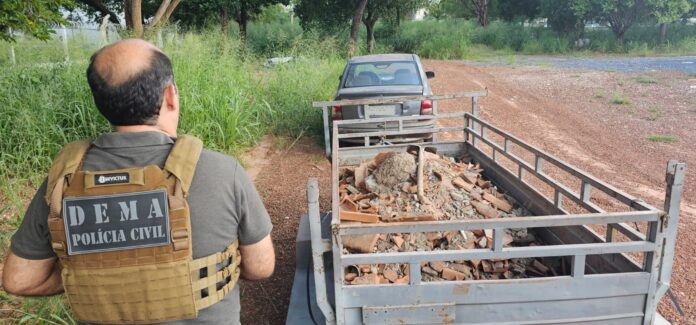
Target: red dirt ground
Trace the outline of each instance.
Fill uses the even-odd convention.
[[[481,100],[480,105],[483,118],[526,141],[660,208],[663,200],[665,167],[668,159],[679,159],[693,167],[687,170],[672,288],[687,315],[681,319],[665,297],[658,310],[675,324],[696,324],[696,272],[692,266],[696,261],[696,244],[694,240],[696,217],[696,117],[696,80],[677,73],[649,73],[658,82],[650,84],[638,83],[636,75],[598,71],[577,71],[543,67],[473,67],[454,61],[425,61],[426,69],[435,71],[437,76],[430,82],[435,93],[440,94],[489,88],[489,96]],[[242,283],[243,322],[247,324],[283,324],[287,310],[294,269],[294,242],[300,216],[306,212],[306,182],[309,177],[318,177],[322,193],[321,202],[323,211],[329,208],[329,164],[322,159],[323,149],[312,140],[302,139],[287,151],[271,150],[255,182],[264,199],[275,226],[273,233],[278,261],[276,272],[270,280]],[[471,107],[464,101],[440,102],[440,112],[451,112]],[[646,140],[651,135],[670,135],[678,139],[677,143],[657,143]],[[611,104],[615,96],[630,99],[630,104]]]

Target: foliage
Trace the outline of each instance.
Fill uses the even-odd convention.
[[[49,40],[50,34],[54,32],[52,28],[55,25],[65,24],[66,22],[63,18],[60,11],[63,8],[70,8],[74,5],[73,0],[4,0],[0,2],[0,40],[15,42],[15,37],[10,33],[10,29],[14,31],[20,31],[41,40]]]
[[[655,135],[647,137],[647,140],[652,142],[665,143],[675,143],[679,141],[680,140],[676,137],[671,135]]]
[[[648,6],[659,23],[673,23],[689,13],[694,5],[693,1],[685,0],[647,0]]]
[[[330,33],[335,33],[349,26],[355,6],[356,0],[345,1],[339,0],[300,0],[295,3],[294,10],[301,22],[303,29],[318,29]]]
[[[236,21],[239,26],[239,31],[241,36],[245,38],[246,34],[248,21],[260,14],[265,7],[277,4],[288,4],[290,0],[188,0],[182,2],[180,10],[176,11],[173,16],[185,26],[192,27],[201,27],[210,21],[214,21],[223,27],[223,32],[227,32],[228,23],[230,19]]]

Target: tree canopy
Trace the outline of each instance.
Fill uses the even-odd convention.
[[[60,8],[71,8],[74,4],[72,0],[2,0],[0,3],[0,40],[9,41],[13,42],[15,39],[11,31],[19,31],[41,40],[47,40],[54,31],[53,28],[56,25],[66,24],[65,20],[60,12]]]

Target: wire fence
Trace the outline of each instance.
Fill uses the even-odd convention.
[[[58,26],[54,28],[54,33],[48,41],[41,41],[20,33],[13,33],[17,41],[13,43],[0,42],[0,65],[26,65],[66,63],[87,60],[91,54],[101,47],[121,39],[126,31],[121,27],[106,21],[100,25],[90,25],[76,24],[68,26]],[[165,39],[175,38],[178,32],[178,26],[174,24],[158,32],[153,40],[158,47],[162,47]]]

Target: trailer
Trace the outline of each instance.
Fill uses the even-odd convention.
[[[346,102],[318,102],[315,106],[324,108],[327,149],[332,165],[332,213],[323,213],[319,210],[317,181],[311,178],[308,183],[308,215],[303,218],[298,232],[297,253],[298,262],[286,324],[635,324],[652,324],[664,322],[656,311],[658,303],[669,289],[679,220],[679,210],[686,164],[672,160],[667,163],[664,208],[658,209],[555,157],[478,117],[478,102],[487,92],[472,92],[459,94],[421,97],[417,99],[443,100],[465,97],[471,98],[471,112],[373,119],[368,122],[397,126],[374,132],[339,134],[339,126],[354,123],[365,123],[365,120],[338,120],[328,125],[328,108]],[[457,158],[466,153],[483,168],[485,176],[533,214],[533,216],[494,219],[342,224],[339,219],[339,169],[346,166],[356,166],[382,152],[406,152],[408,144],[390,144],[386,140],[375,146],[371,139],[424,131],[404,131],[401,127],[405,121],[426,118],[435,120],[430,143],[440,153]],[[555,276],[521,279],[426,282],[421,279],[421,262],[484,259],[563,257],[569,262],[568,273]],[[493,229],[492,248],[378,253],[345,254],[342,242],[343,236]],[[344,283],[344,269],[350,265],[408,264],[410,277],[407,284],[348,285]],[[542,246],[503,247],[503,233],[507,228],[535,228],[546,244]],[[409,97],[350,101],[350,104],[384,104],[413,99]],[[363,138],[364,146],[344,146],[340,140],[348,138]],[[461,121],[454,126],[444,126],[440,121]]]

